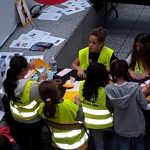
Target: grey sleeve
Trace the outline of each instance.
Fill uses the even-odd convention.
[[[146,109],[146,108],[148,104],[148,102],[145,97],[139,85],[137,92],[138,90],[138,97],[137,101],[139,105],[140,103],[141,108]]]
[[[41,98],[40,97],[38,89],[39,83],[37,82],[38,83],[33,83],[31,87],[30,94],[30,99],[33,100],[33,99],[37,101],[42,102]]]
[[[112,102],[109,100],[108,96],[106,96],[106,106],[108,110],[112,113],[114,109]]]
[[[77,111],[77,116],[75,120],[78,121],[84,121],[84,115],[82,106],[79,106],[78,113]]]

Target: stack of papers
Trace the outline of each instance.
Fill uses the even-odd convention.
[[[38,18],[38,19],[47,20],[55,20],[55,21],[59,20],[62,15],[62,14],[69,15],[74,14],[78,12],[83,11],[88,7],[92,7],[91,6],[87,1],[88,0],[68,0],[57,7],[53,6],[47,7],[47,8],[43,10],[43,12]]]
[[[22,34],[17,40],[15,40],[11,43],[10,48],[31,48],[31,46],[38,42],[44,42],[53,43],[54,46],[57,46],[65,40],[65,39],[53,36],[52,37],[50,32],[47,32],[34,29],[30,31],[26,34]]]

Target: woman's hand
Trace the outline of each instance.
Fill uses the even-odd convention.
[[[84,71],[80,68],[78,68],[77,73],[77,75],[81,78],[86,78],[86,75]]]

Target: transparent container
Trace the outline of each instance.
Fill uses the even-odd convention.
[[[57,71],[57,63],[54,57],[51,57],[49,61],[49,65],[51,66],[51,71],[54,73],[58,72]]]

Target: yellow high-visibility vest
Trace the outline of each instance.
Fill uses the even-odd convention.
[[[113,52],[113,50],[105,46],[104,46],[101,51],[97,62],[100,63],[104,64],[106,68],[106,69],[110,69],[110,62]],[[79,52],[79,56],[80,66],[83,70],[86,70],[89,65],[89,48],[87,47],[83,49],[82,48]]]
[[[46,118],[43,113],[43,108],[45,105],[45,103],[44,102],[40,104],[39,114],[48,121],[47,122],[47,123],[52,133],[52,137],[53,145],[58,148],[67,150],[68,149],[77,149],[80,147],[81,147],[86,144],[88,139],[88,135],[85,129],[79,121],[75,121],[77,114],[78,109],[79,107],[74,103],[70,100],[65,99],[62,103],[57,104],[57,109],[54,118]],[[49,122],[50,120],[50,124]]]
[[[87,128],[96,129],[102,129],[110,127],[112,127],[113,123],[113,119],[112,115],[109,111],[106,106],[106,93],[104,88],[99,88],[98,93],[98,97],[96,101],[94,102],[90,102],[86,100],[85,101],[82,95],[83,86],[85,82],[86,81],[82,81],[80,84],[80,92],[79,90],[80,96],[81,101],[82,99],[81,103],[82,101],[82,106],[85,118],[84,123],[85,121],[85,125]]]
[[[141,63],[138,63],[136,60],[136,64],[134,68],[134,72],[137,73],[137,70],[139,75],[143,73],[144,69]]]
[[[23,92],[22,96],[20,97],[20,101],[14,102],[11,100],[10,101],[10,108],[13,118],[18,120],[22,120],[22,121],[34,119],[37,115],[38,116],[37,110],[39,109],[39,104],[38,102],[34,100],[30,100],[29,97],[30,99],[30,89],[33,82],[34,82],[36,81],[29,80],[26,85]]]

